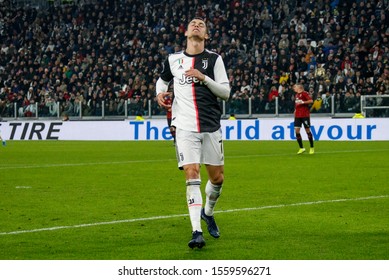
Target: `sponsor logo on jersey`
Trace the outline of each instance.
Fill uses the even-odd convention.
[[[202,84],[203,82],[198,79],[199,78],[193,77],[189,77],[184,74],[182,74],[180,81],[179,79],[179,84],[182,85],[195,83],[199,83]]]

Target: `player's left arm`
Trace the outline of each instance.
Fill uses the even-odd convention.
[[[303,104],[310,105],[308,104],[313,104],[313,100],[310,96],[309,94],[305,93],[304,94],[304,100]]]
[[[218,56],[214,66],[214,75],[215,79],[214,80],[209,77],[205,74],[204,83],[212,92],[214,94],[218,97],[224,100],[228,100],[230,96],[231,87],[229,82],[224,63],[221,56]]]
[[[185,76],[195,77],[204,83],[211,91],[215,95],[221,99],[226,100],[230,97],[230,93],[231,89],[225,68],[222,58],[219,56],[216,61],[213,70],[215,79],[213,79],[197,70],[198,69],[191,68],[185,72]]]

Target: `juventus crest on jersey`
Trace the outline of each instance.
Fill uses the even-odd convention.
[[[220,126],[221,111],[220,104],[217,98],[204,83],[196,78],[186,76],[185,71],[191,68],[197,69],[202,73],[219,83],[228,83],[228,79],[223,61],[220,55],[205,49],[201,54],[195,55],[190,55],[183,51],[169,55],[165,62],[160,78],[166,82],[174,80],[174,99],[172,107],[172,126],[186,130],[200,132],[212,132],[218,130]]]

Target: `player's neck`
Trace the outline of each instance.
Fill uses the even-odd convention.
[[[202,40],[193,40],[193,39],[187,41],[186,53],[187,53],[190,55],[195,55],[199,54],[203,52],[205,47],[204,45],[204,41]]]

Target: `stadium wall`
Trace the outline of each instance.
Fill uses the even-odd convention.
[[[38,120],[28,121],[20,121],[0,122],[0,129],[2,137],[7,140],[128,140],[172,140],[171,135],[165,119],[150,119],[143,121],[128,120],[112,121],[42,121]],[[351,119],[319,119],[312,119],[312,133],[316,141],[321,140],[366,141],[389,140],[389,119],[381,118]],[[245,140],[249,141],[264,140],[275,140],[279,141],[290,140],[295,140],[294,134],[293,119],[290,118],[286,119],[256,119],[234,120],[222,120],[223,139],[228,140]]]

